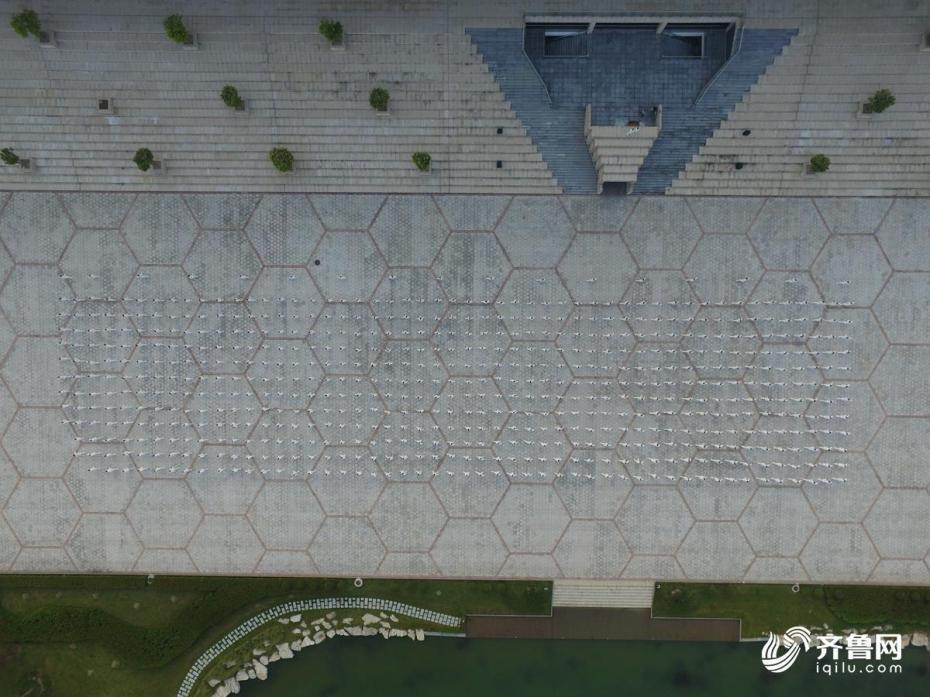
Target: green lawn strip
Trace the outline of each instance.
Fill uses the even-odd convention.
[[[771,632],[781,632],[794,625],[819,626],[827,625],[834,631],[850,628],[867,628],[890,625],[896,632],[930,631],[930,588],[839,585],[802,585],[796,594],[790,584],[715,584],[663,582],[657,585],[653,603],[653,616],[658,617],[737,618],[742,620],[741,633],[744,638],[759,638]]]

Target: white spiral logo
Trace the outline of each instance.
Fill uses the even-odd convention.
[[[794,664],[800,652],[802,644],[805,651],[809,650],[812,642],[811,632],[805,627],[795,625],[786,631],[783,637],[779,637],[770,632],[769,637],[762,649],[761,653],[763,666],[772,673],[783,673]],[[784,654],[779,655],[779,650],[783,642],[788,649]]]

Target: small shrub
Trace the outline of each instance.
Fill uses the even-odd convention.
[[[383,112],[387,111],[388,105],[390,98],[388,91],[382,87],[373,88],[370,94],[369,101],[370,104],[375,110]]]
[[[876,91],[865,103],[865,111],[868,113],[881,113],[891,106],[895,104],[896,100],[891,90],[884,88]]]
[[[343,28],[341,22],[327,19],[322,19],[319,25],[319,30],[321,35],[333,44],[341,42],[343,37]]]
[[[291,152],[287,148],[279,147],[271,150],[269,154],[270,159],[274,167],[281,172],[290,172],[293,168],[294,158]]]
[[[178,44],[188,43],[193,39],[185,26],[181,15],[172,15],[165,18],[163,24],[167,37]]]
[[[236,87],[229,85],[225,85],[221,91],[221,97],[226,106],[233,108],[241,108],[244,104],[244,102],[240,96]]]
[[[418,170],[423,171],[429,170],[431,162],[431,158],[430,153],[420,151],[413,153],[412,160]]]
[[[831,162],[830,158],[823,154],[816,154],[810,158],[810,165],[811,171],[816,173],[825,172],[830,168]]]
[[[147,148],[139,148],[136,152],[133,158],[133,161],[141,171],[145,172],[150,169],[154,161],[154,156],[151,150]]]
[[[16,33],[22,37],[27,37],[31,34],[37,36],[39,35],[41,28],[40,21],[37,14],[32,9],[25,9],[12,16],[10,21],[10,25]]]
[[[11,148],[5,148],[0,151],[0,159],[4,164],[9,165],[15,165],[19,163],[20,159]]]

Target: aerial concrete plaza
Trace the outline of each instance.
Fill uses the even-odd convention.
[[[930,583],[930,198],[926,163],[909,163],[904,149],[924,147],[925,130],[914,130],[930,55],[917,49],[929,3],[888,3],[894,22],[865,3],[795,2],[785,11],[765,2],[567,3],[581,14],[675,12],[737,16],[764,43],[753,63],[752,83],[700,112],[709,119],[744,119],[689,139],[670,127],[654,138],[659,158],[593,169],[582,129],[574,134],[589,171],[580,172],[556,151],[569,141],[537,134],[533,120],[570,127],[585,110],[533,112],[506,43],[525,16],[564,7],[422,1],[400,10],[381,2],[299,8],[271,2],[262,21],[249,3],[186,3],[198,31],[199,50],[157,45],[152,70],[190,71],[203,95],[173,95],[174,86],[153,82],[150,93],[134,91],[146,66],[121,74],[132,41],[166,41],[142,2],[82,11],[49,2],[58,46],[23,45],[4,35],[0,52],[24,71],[19,80],[0,79],[0,104],[13,146],[34,168],[3,167],[0,182],[0,571],[112,572],[868,582]],[[817,62],[817,27],[838,46],[848,18],[869,27],[875,51],[906,32],[908,46],[863,79],[858,62],[833,94],[894,85],[899,101],[887,120],[857,118],[853,96],[835,130],[819,125],[807,97],[832,81],[836,63]],[[312,34],[318,18],[339,12],[347,28],[345,54],[324,50],[325,71],[289,43],[265,65],[268,90],[232,118],[217,104],[225,70],[244,81],[277,34]],[[382,53],[411,48],[384,69],[398,103],[387,117],[371,113],[365,98]],[[81,97],[67,91],[97,66],[107,80],[85,85],[92,99],[113,98],[117,115],[83,114]],[[158,176],[135,171],[131,151],[149,143],[167,165]],[[296,171],[281,175],[268,164],[267,148],[283,143],[295,148]],[[799,69],[811,77],[785,117],[773,106]],[[434,70],[428,98],[398,82],[418,70]],[[822,149],[836,160],[829,173],[803,174],[805,162]],[[344,120],[343,68],[352,94],[364,90],[359,114]],[[432,150],[435,169],[419,173],[409,161],[415,146]],[[594,195],[611,170],[630,195]],[[229,36],[248,32],[254,21],[262,28],[235,58]],[[318,101],[295,102],[318,79],[331,87]],[[904,63],[923,66],[922,78],[893,82]],[[638,195],[636,173],[657,188],[659,195]],[[327,112],[309,126],[300,120],[315,108]],[[475,49],[465,29],[484,27]],[[499,52],[488,68],[478,49]],[[429,44],[437,62],[417,57]],[[780,131],[765,143],[748,136]]]

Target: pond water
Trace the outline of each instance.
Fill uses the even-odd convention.
[[[826,676],[815,673],[815,653],[804,654],[784,675],[769,674],[760,665],[761,644],[608,641],[566,641],[444,638],[430,637],[421,643],[398,639],[365,638],[337,639],[309,649],[293,659],[273,664],[266,682],[250,681],[242,685],[242,697],[367,697],[439,695],[446,697],[496,697],[637,696],[778,697],[844,697],[888,695],[899,697],[930,694],[930,652],[923,649],[905,649],[901,663],[904,669],[900,675],[883,674]]]

